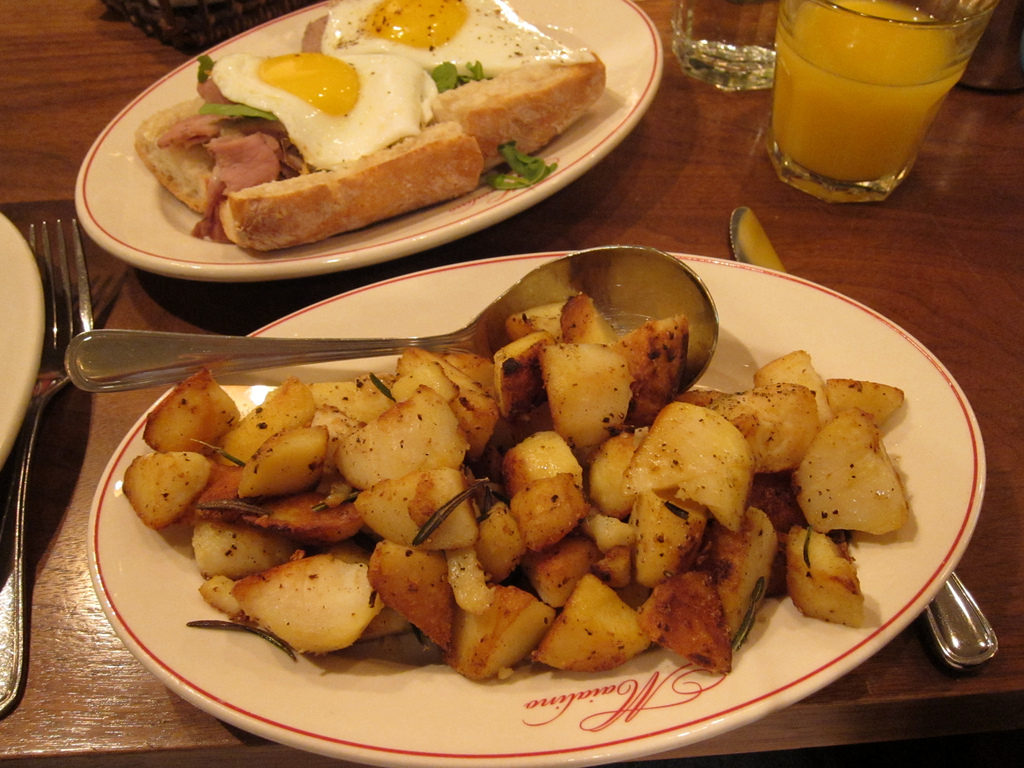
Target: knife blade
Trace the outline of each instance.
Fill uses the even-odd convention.
[[[747,207],[739,207],[733,211],[730,222],[730,241],[736,260],[742,262],[782,272],[786,270],[761,224],[752,210]]]

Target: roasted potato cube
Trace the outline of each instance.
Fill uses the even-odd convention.
[[[834,415],[826,394],[824,381],[814,367],[811,357],[805,350],[797,350],[767,363],[754,373],[753,380],[755,387],[764,387],[783,383],[800,384],[811,390],[814,394],[821,424],[827,423]]]
[[[599,344],[550,344],[541,349],[539,357],[544,385],[555,431],[576,449],[587,449],[598,445],[624,424],[632,395],[631,390],[632,379],[625,360],[610,347]]]
[[[194,527],[192,535],[192,546],[195,559],[200,572],[206,580],[214,576],[224,576],[234,581],[268,569],[288,561],[296,550],[295,544],[284,536],[244,524],[218,520],[199,520]]]
[[[627,422],[638,427],[650,425],[660,410],[672,400],[679,390],[683,368],[686,362],[688,345],[688,320],[684,315],[650,321],[623,336],[614,347],[627,362],[632,380],[632,395]]]
[[[241,516],[248,524],[272,531],[276,531],[295,541],[310,545],[332,544],[348,540],[362,529],[363,521],[353,502],[348,501],[335,505],[328,505],[323,494],[315,491],[261,500],[260,508],[266,510],[266,514],[252,515],[245,513]]]
[[[848,408],[857,408],[870,414],[879,427],[883,426],[889,417],[902,406],[905,398],[904,392],[899,388],[879,383],[849,379],[826,379],[825,384],[825,392],[833,411],[837,413]]]
[[[545,347],[556,342],[550,333],[539,331],[519,338],[498,350],[494,356],[494,387],[501,417],[516,418],[533,410],[545,402],[546,397],[539,360],[540,351]]]
[[[377,544],[370,558],[368,576],[370,584],[386,605],[397,611],[443,649],[451,648],[452,628],[455,611],[455,602],[451,585],[448,578],[448,566],[443,552],[421,550],[384,540]]]
[[[316,408],[309,386],[294,378],[289,378],[269,393],[263,403],[245,415],[235,428],[225,434],[222,444],[224,451],[243,462],[248,462],[263,443],[270,437],[287,429],[311,425]]]
[[[692,566],[703,539],[709,516],[700,505],[686,504],[664,499],[657,494],[649,491],[637,496],[630,522],[635,532],[634,557],[635,578],[638,583],[652,588],[674,574],[687,570]]]
[[[820,421],[814,394],[805,385],[782,383],[752,389],[742,393],[716,398],[709,407],[724,416],[739,429],[750,445],[755,458],[755,472],[777,472],[795,469],[803,458],[819,427]]]
[[[492,582],[497,583],[505,580],[518,565],[526,551],[526,546],[516,521],[507,504],[500,502],[493,504],[485,518],[478,523],[478,538],[476,544],[477,557]]]
[[[601,552],[589,537],[578,535],[569,535],[540,552],[528,552],[522,562],[523,571],[540,600],[556,608],[562,607],[568,599],[574,588],[577,581],[591,569],[602,557]]]
[[[805,616],[855,627],[862,627],[864,619],[864,602],[855,565],[847,549],[825,534],[806,528],[797,527],[790,530],[786,541],[787,589],[794,604]]]
[[[651,640],[687,659],[694,664],[709,671],[724,674],[732,670],[732,649],[719,594],[707,572],[689,571],[676,575],[657,585],[638,612],[640,625]]]
[[[403,353],[398,362],[399,377],[392,387],[392,394],[399,400],[404,399],[419,385],[425,385],[433,389],[448,402],[469,442],[468,457],[473,458],[479,457],[487,446],[499,417],[498,405],[491,393],[494,384],[486,386],[442,356],[424,349],[410,348]],[[493,382],[493,365],[488,363],[489,378]],[[478,376],[482,371],[471,369]]]
[[[143,434],[144,442],[154,450],[160,452],[190,451],[208,454],[213,448],[207,447],[214,444],[237,423],[240,417],[239,411],[233,400],[216,382],[208,370],[203,369],[178,384],[161,400],[147,416]]]
[[[606,553],[612,549],[624,546],[632,549],[636,539],[636,529],[630,523],[608,515],[593,511],[582,521],[581,529],[597,546],[602,553]]]
[[[483,356],[467,352],[447,352],[440,355],[446,364],[459,371],[467,377],[477,386],[490,396],[495,398],[494,383],[494,365],[493,358]]]
[[[535,332],[542,331],[550,334],[553,339],[559,339],[561,332],[561,315],[564,302],[554,302],[534,307],[508,317],[505,322],[505,328],[508,338],[513,341]]]
[[[779,550],[778,537],[767,515],[759,509],[749,508],[739,531],[731,531],[721,526],[713,526],[709,532],[707,552],[701,556],[700,568],[710,573],[721,599],[726,627],[734,645],[738,645],[735,639],[746,635],[765,597],[776,555]]]
[[[573,530],[591,509],[573,474],[563,473],[550,477],[538,478],[516,493],[510,500],[510,510],[517,523],[528,550],[539,551],[551,546]]]
[[[533,654],[533,660],[558,669],[582,672],[599,672],[615,668],[642,652],[650,645],[650,639],[641,627],[637,613],[619,598],[615,591],[592,574],[586,574],[577,581],[570,597]]]
[[[390,388],[391,393],[396,401],[402,401],[413,395],[420,386],[426,386],[433,390],[447,402],[454,400],[458,393],[458,389],[455,385],[445,374],[444,368],[439,360],[418,360],[416,365],[406,364],[405,371],[399,375]]]
[[[444,399],[428,387],[420,387],[411,397],[394,405],[373,421],[340,441],[335,457],[337,467],[345,479],[356,488],[365,489],[383,480],[398,478],[415,471],[439,468],[460,468],[468,448],[468,443],[458,424],[458,420]]]
[[[211,474],[211,462],[200,453],[184,451],[180,452],[152,453],[142,455],[134,459],[124,473],[123,492],[139,518],[147,527],[158,530],[180,521],[190,512],[193,503],[201,494]]]
[[[737,428],[721,415],[708,409],[681,402],[672,402],[662,410],[634,455],[626,474],[627,490],[636,493],[653,491],[665,496],[673,495],[680,501],[692,501],[706,507],[719,522],[733,530],[738,530],[746,510],[746,502],[753,478],[754,457],[749,445]]]
[[[375,595],[368,578],[367,564],[349,562],[329,554],[320,554],[288,562],[237,581],[232,592],[247,617],[283,640],[298,652],[316,654],[327,653],[345,648],[358,640],[369,623],[384,606],[384,602]]]
[[[357,642],[364,642],[392,636],[406,634],[413,631],[413,625],[399,612],[385,605],[383,609],[374,617],[364,630]]]
[[[359,426],[371,422],[394,404],[367,374],[350,381],[332,382],[316,382],[309,385],[316,409],[332,408],[343,414],[353,423]],[[394,377],[383,376],[382,380],[386,383]]]
[[[448,569],[448,578],[455,596],[456,605],[462,610],[472,613],[481,613],[488,608],[493,600],[493,590],[487,582],[487,575],[473,546],[445,550]]]
[[[792,476],[798,502],[809,525],[817,531],[824,532],[838,529],[855,530],[873,534],[886,534],[900,529],[909,518],[909,508],[902,481],[883,443],[881,433],[871,416],[857,409],[848,409],[841,412],[818,432],[805,457]]]
[[[239,483],[238,494],[243,498],[262,496],[282,496],[307,490],[317,485],[323,474],[328,445],[328,430],[321,425],[288,429],[270,437],[261,445],[243,469]]]
[[[636,495],[626,491],[625,473],[639,443],[640,438],[635,433],[625,432],[611,437],[599,446],[591,457],[588,475],[588,487],[591,500],[604,514],[622,519],[629,516]]]
[[[618,590],[628,587],[633,582],[633,570],[632,547],[627,545],[620,545],[607,550],[599,561],[593,565],[591,572],[611,588]]]
[[[610,345],[616,342],[618,338],[617,332],[599,310],[591,297],[585,294],[578,294],[571,297],[562,305],[559,325],[561,342],[569,344],[591,344]]]
[[[540,431],[526,438],[508,450],[503,459],[502,472],[505,488],[508,494],[513,495],[537,479],[550,477],[560,474],[571,474],[575,482],[582,486],[583,480],[583,469],[565,439],[553,431]]]
[[[439,510],[465,491],[468,486],[465,476],[460,470],[448,468],[414,471],[399,478],[382,481],[363,491],[356,498],[354,503],[365,524],[381,537],[405,546],[412,546],[419,532]],[[420,546],[425,549],[454,549],[473,545],[478,537],[476,503],[470,498],[459,503],[439,526]]]
[[[199,587],[199,591],[205,602],[233,619],[243,619],[243,614],[241,608],[231,592],[235,581],[225,576],[214,576],[203,582]]]
[[[447,664],[460,674],[472,680],[482,680],[510,675],[514,666],[534,650],[554,620],[555,610],[527,592],[512,586],[495,586],[495,597],[490,607],[480,615],[457,610],[454,626],[453,643],[445,658]]]

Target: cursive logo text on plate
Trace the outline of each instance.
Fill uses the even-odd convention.
[[[724,679],[725,675],[713,675],[693,665],[686,665],[669,672],[654,671],[647,679],[629,678],[617,682],[529,701],[524,705],[527,712],[523,722],[529,726],[545,726],[563,717],[579,718],[579,725],[582,730],[594,732],[603,730],[620,721],[629,722],[644,712],[686,705],[717,685]]]

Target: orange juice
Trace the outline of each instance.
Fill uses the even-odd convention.
[[[850,13],[809,2],[801,3],[791,19],[780,21],[776,43],[777,56],[772,131],[778,151],[807,170],[832,179],[851,182],[871,181],[888,177],[900,178],[909,170],[924,135],[945,96],[962,74],[968,58],[960,50],[952,24],[899,24],[885,19],[907,22],[936,21],[928,15],[888,0],[835,0]]]

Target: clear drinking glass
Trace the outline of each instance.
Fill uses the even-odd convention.
[[[688,75],[727,91],[771,88],[775,59],[774,42],[778,0],[676,0],[673,9],[673,50]]]
[[[768,142],[770,156],[781,180],[829,202],[882,201],[903,180],[912,167],[925,134],[947,93],[960,78],[998,0],[852,0],[781,0],[778,20],[772,118]]]

